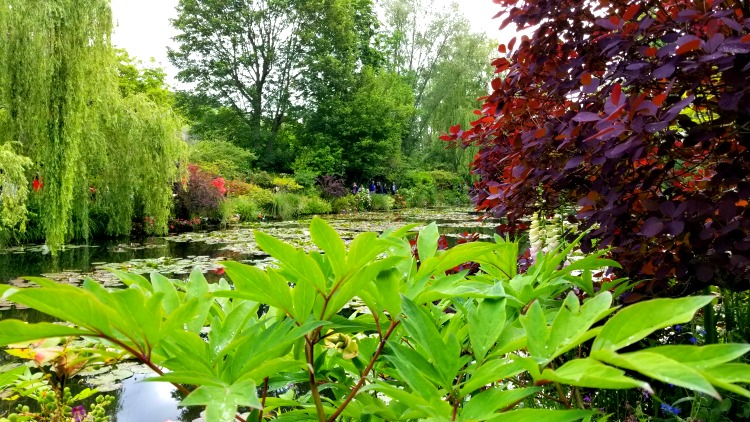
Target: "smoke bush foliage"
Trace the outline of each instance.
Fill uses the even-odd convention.
[[[498,76],[491,83],[493,91],[484,101],[469,129],[454,126],[444,138],[458,144],[480,147],[472,168],[481,178],[475,189],[478,208],[516,221],[539,210],[570,206],[583,228],[591,228],[582,245],[584,249],[613,247],[614,257],[624,265],[621,273],[650,280],[645,287],[657,293],[668,288],[668,279],[679,279],[675,292],[689,292],[711,283],[738,289],[750,288],[750,131],[750,94],[746,88],[750,75],[750,11],[749,2],[629,0],[596,1],[564,0],[557,2],[501,0],[503,25],[515,24],[518,30],[534,28],[533,34],[499,46],[500,57],[493,61]]]

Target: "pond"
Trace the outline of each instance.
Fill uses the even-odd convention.
[[[0,282],[23,286],[28,284],[21,276],[43,276],[65,283],[78,284],[86,277],[90,277],[109,287],[118,287],[120,283],[107,269],[116,269],[145,274],[156,271],[174,278],[185,278],[194,267],[200,268],[211,282],[221,278],[221,261],[232,260],[265,266],[271,259],[255,244],[253,230],[259,230],[306,249],[314,247],[309,236],[310,218],[295,221],[275,222],[263,222],[230,226],[221,230],[185,233],[163,237],[155,237],[136,242],[124,241],[109,241],[84,245],[69,245],[54,258],[43,246],[27,246],[0,250]],[[110,408],[112,422],[137,422],[192,421],[199,417],[199,408],[183,409],[178,407],[179,397],[170,384],[142,382],[152,371],[131,362],[83,374],[85,383],[115,396],[115,402]],[[480,220],[478,215],[462,209],[417,210],[410,209],[378,213],[374,212],[327,216],[325,218],[347,242],[361,232],[374,231],[378,232],[412,223],[427,223],[435,221],[452,244],[462,235],[476,233],[482,238],[491,239],[499,222],[495,220]],[[0,317],[31,321],[48,320],[46,316],[0,302]],[[0,364],[10,361],[9,355],[0,356]]]

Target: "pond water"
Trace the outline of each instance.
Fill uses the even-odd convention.
[[[259,250],[254,240],[253,230],[259,230],[306,249],[314,248],[309,235],[309,219],[281,222],[263,222],[230,226],[222,230],[186,233],[164,237],[156,237],[136,242],[124,241],[110,241],[80,245],[68,245],[54,258],[43,246],[27,246],[0,250],[0,283],[9,283],[21,286],[28,284],[21,276],[43,276],[65,283],[78,284],[86,277],[90,277],[109,287],[122,285],[106,269],[111,268],[146,274],[156,271],[174,278],[185,278],[194,267],[200,268],[209,280],[219,280],[221,261],[232,260],[262,265],[269,261],[268,255]],[[112,422],[133,422],[194,421],[199,415],[199,408],[183,409],[176,406],[180,399],[172,386],[166,383],[140,382],[151,373],[147,368],[128,362],[114,367],[88,373],[83,382],[116,396],[116,402],[111,407]],[[360,232],[373,231],[379,232],[411,223],[427,223],[435,221],[452,244],[465,233],[478,233],[481,238],[490,238],[495,232],[498,220],[480,220],[478,215],[462,209],[416,210],[412,209],[380,213],[358,213],[325,217],[347,242]],[[30,321],[49,320],[46,316],[0,302],[0,318],[14,318]],[[8,355],[0,356],[0,364],[8,361]]]

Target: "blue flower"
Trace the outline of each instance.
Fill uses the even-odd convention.
[[[696,344],[698,340],[694,337],[690,337],[689,341],[693,344]]]
[[[679,325],[675,325],[674,328],[677,332],[681,332],[682,327]]]
[[[665,403],[662,403],[660,408],[662,412],[666,415],[671,415],[669,414],[675,415],[679,415],[680,411],[681,411],[679,408],[671,406]]]

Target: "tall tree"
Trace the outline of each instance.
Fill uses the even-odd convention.
[[[0,116],[0,132],[7,150],[9,143],[14,145],[14,153],[31,159],[29,179],[33,179],[32,201],[39,209],[38,216],[46,241],[54,250],[72,237],[87,237],[90,233],[90,210],[96,206],[105,217],[105,224],[112,235],[130,232],[131,218],[137,210],[155,217],[154,232],[165,232],[171,204],[171,188],[177,172],[175,164],[181,146],[179,121],[171,112],[140,95],[121,96],[117,83],[117,60],[110,43],[112,24],[109,2],[105,0],[52,0],[43,2],[20,0],[1,0],[0,5],[0,96],[0,102],[7,111]],[[3,191],[15,188],[4,183]]]
[[[294,93],[293,84],[299,64],[301,50],[300,31],[304,23],[293,0],[180,0],[177,10],[179,15],[173,22],[174,27],[181,32],[174,39],[180,44],[178,49],[169,51],[169,59],[179,70],[177,80],[194,85],[193,92],[229,108],[246,127],[246,131],[251,134],[250,145],[241,145],[253,148],[261,158],[272,156],[275,148],[275,138],[290,110]]]
[[[612,248],[626,275],[645,280],[652,293],[686,294],[711,283],[738,289],[750,289],[750,95],[747,88],[750,69],[750,9],[747,2],[631,1],[620,0],[602,1],[562,0],[558,2],[504,0],[505,24],[516,23],[519,29],[536,28],[532,35],[499,47],[506,55],[493,61],[499,76],[491,82],[494,90],[482,105],[481,114],[466,130],[454,126],[445,138],[481,147],[473,166],[480,177],[476,198],[479,208],[516,220],[540,209],[550,210],[567,205],[588,231],[583,247]]]
[[[474,109],[469,104],[487,92],[486,75],[489,69],[490,54],[494,48],[484,34],[471,33],[469,22],[459,11],[455,2],[443,8],[431,1],[419,0],[387,0],[383,6],[385,38],[384,49],[386,68],[403,76],[414,92],[414,112],[411,117],[408,135],[404,140],[403,151],[414,161],[424,160],[437,139],[435,129],[440,125],[447,125],[437,130],[444,131],[449,125],[446,119],[448,113],[462,121]],[[445,153],[438,157],[449,158]]]

